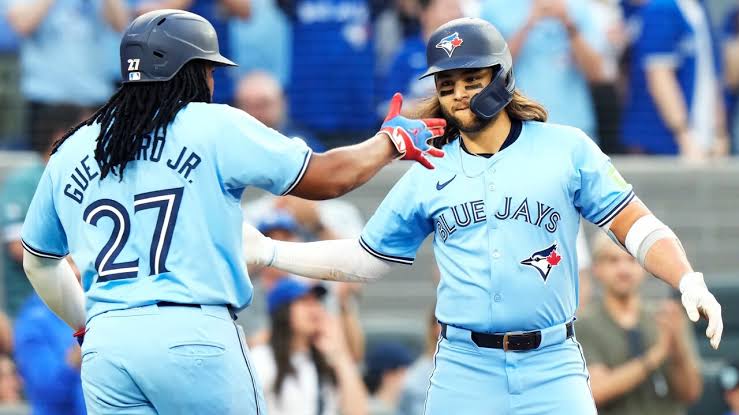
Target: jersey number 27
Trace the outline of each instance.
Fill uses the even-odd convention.
[[[100,199],[90,204],[86,209],[83,215],[84,221],[96,227],[100,218],[109,218],[113,223],[113,231],[106,244],[96,258],[95,265],[98,272],[98,282],[137,277],[139,269],[139,259],[132,261],[115,263],[116,259],[127,242],[131,231],[130,215],[122,204],[111,199]],[[184,188],[175,188],[138,194],[134,196],[134,214],[143,210],[158,209],[158,215],[150,248],[149,257],[150,275],[156,275],[168,271],[165,264],[169,251]]]

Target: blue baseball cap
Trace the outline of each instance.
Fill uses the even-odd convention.
[[[299,225],[292,215],[282,210],[276,210],[270,212],[261,218],[260,219],[256,226],[259,231],[264,234],[277,230],[283,230],[294,233],[299,230]]]
[[[388,341],[374,344],[368,352],[366,356],[366,370],[368,374],[373,374],[380,376],[387,371],[410,366],[414,360],[413,355],[409,348],[400,343],[392,341]]]
[[[314,295],[319,299],[323,297],[327,292],[326,288],[320,284],[310,285],[290,277],[287,277],[279,279],[269,292],[267,296],[267,304],[268,312],[271,314],[283,306],[291,303],[298,299],[310,294]]]

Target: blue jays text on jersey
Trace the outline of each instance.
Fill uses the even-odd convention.
[[[240,200],[245,187],[256,186],[276,194],[289,194],[305,172],[312,151],[300,140],[286,138],[243,112],[225,105],[190,103],[176,115],[165,136],[154,134],[144,141],[122,178],[113,174],[100,181],[99,167],[93,157],[99,124],[80,128],[51,158],[42,177],[24,223],[21,240],[30,252],[43,257],[58,258],[71,254],[81,273],[82,284],[87,296],[88,319],[106,311],[136,307],[163,301],[212,305],[230,305],[238,309],[250,304],[253,290],[242,261],[241,233],[242,215]]]
[[[543,329],[570,321],[575,314],[578,292],[578,270],[576,254],[576,240],[581,216],[599,226],[607,225],[634,197],[633,189],[620,176],[609,160],[589,138],[578,129],[554,124],[514,121],[514,125],[503,149],[489,158],[466,153],[459,138],[445,146],[446,157],[435,161],[436,169],[427,171],[412,166],[390,192],[365,227],[360,242],[365,249],[382,259],[409,264],[413,262],[417,249],[428,234],[434,233],[434,252],[441,274],[437,295],[436,317],[443,323],[479,332],[505,332]]]

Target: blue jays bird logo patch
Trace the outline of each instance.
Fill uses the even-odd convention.
[[[544,280],[546,282],[549,273],[551,269],[559,264],[562,258],[557,251],[557,244],[556,242],[547,248],[533,253],[530,257],[521,261],[521,264],[530,266],[536,269]]]
[[[435,47],[445,50],[449,57],[451,57],[453,53],[456,48],[462,45],[463,39],[459,36],[458,31],[452,34],[441,39],[441,40]]]

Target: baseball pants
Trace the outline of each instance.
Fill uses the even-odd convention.
[[[435,366],[431,376],[424,415],[446,415],[450,414],[485,415],[593,415],[597,413],[589,384],[589,377],[579,343],[573,337],[566,339],[564,324],[542,331],[542,343],[538,349],[523,352],[479,347],[472,341],[469,331],[448,326],[445,337],[440,337],[435,358]]]
[[[248,350],[241,329],[233,322],[230,311],[225,306],[207,306],[195,307],[150,305],[142,307],[107,312],[94,317],[88,323],[88,329],[82,349],[82,364],[81,375],[87,410],[90,415],[124,414],[128,415],[229,414],[264,415],[266,408],[260,385],[248,356]]]

